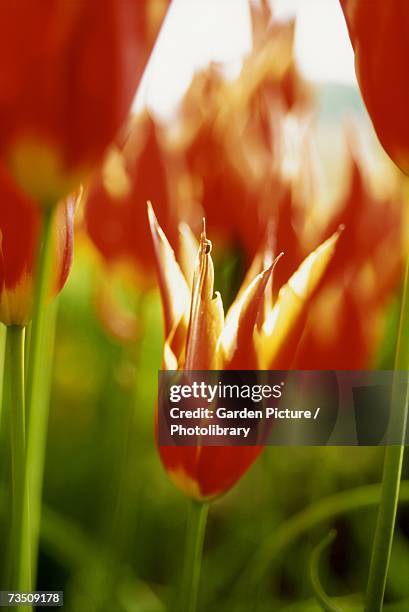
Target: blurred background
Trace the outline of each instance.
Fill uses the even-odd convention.
[[[355,80],[352,51],[338,0],[277,0],[271,3],[242,0],[174,0],[169,8],[134,105],[134,116],[87,187],[77,215],[76,251],[72,273],[59,299],[44,491],[44,505],[38,589],[65,591],[65,610],[154,612],[179,609],[172,603],[182,568],[187,499],[173,486],[160,463],[154,439],[154,412],[163,345],[163,317],[146,214],[146,200],[151,199],[159,221],[179,258],[178,225],[186,222],[198,238],[203,214],[212,240],[216,275],[215,287],[229,306],[254,257],[269,244],[273,253],[286,252],[274,275],[272,298],[310,252],[342,225],[346,226],[336,253],[311,301],[291,366],[298,369],[337,369],[393,368],[404,247],[402,178],[380,149],[363,106]],[[370,488],[359,509],[320,521],[293,537],[283,537],[289,518],[335,494],[380,481],[383,450],[376,448],[268,448],[233,489],[211,504],[200,593],[201,611],[246,610],[317,610],[307,573],[311,551],[332,526],[339,533],[322,566],[321,578],[328,592],[342,598],[344,609],[355,609],[365,584],[376,512]],[[386,600],[409,600],[409,513],[404,507],[399,514],[396,540]],[[7,446],[3,444],[0,476],[3,488],[9,473]],[[0,511],[7,514],[8,500],[4,490]],[[264,562],[260,561],[266,544],[272,548]]]

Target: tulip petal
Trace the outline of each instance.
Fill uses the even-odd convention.
[[[165,321],[165,337],[168,338],[172,331],[174,331],[181,321],[187,329],[187,316],[190,300],[190,292],[188,286],[180,268],[176,260],[174,252],[169,243],[164,233],[159,225],[151,204],[148,201],[148,214],[150,227],[153,240],[158,275],[159,285],[161,294]]]
[[[338,231],[311,253],[302,263],[298,269],[284,286],[280,289],[277,300],[272,310],[269,314],[258,337],[258,344],[260,351],[260,369],[282,369],[290,367],[300,335],[300,329],[307,306],[334,253],[336,244],[341,230]]]
[[[201,237],[196,267],[193,282],[192,298],[188,333],[186,345],[186,357],[185,370],[207,370],[218,369],[222,366],[221,361],[221,354],[219,348],[219,341],[224,323],[224,316],[222,300],[218,292],[214,297],[214,270],[211,255],[211,243],[207,240],[204,226]]]
[[[58,263],[57,269],[56,290],[58,292],[62,289],[68,278],[71,268],[73,259],[74,237],[74,217],[77,206],[82,196],[81,188],[78,192],[69,196],[57,205],[54,233],[54,238],[56,251],[56,260]]]
[[[253,336],[256,323],[260,312],[264,304],[264,297],[266,289],[276,263],[281,256],[279,256],[269,267],[256,276],[236,300],[232,305],[226,317],[226,321],[221,340],[225,356],[225,368],[236,369],[258,369],[259,365],[256,347],[254,343]]]
[[[33,279],[39,236],[43,215],[36,205],[18,186],[3,164],[0,165],[0,321],[8,325],[26,325],[32,316],[33,294]],[[52,278],[50,282],[50,299],[61,290],[67,279],[72,264],[74,217],[76,200],[73,196],[58,204],[53,221],[53,265],[51,270]]]
[[[181,223],[179,226],[179,252],[180,256],[179,258],[182,271],[190,289],[192,290],[195,267],[194,263],[199,249],[199,244],[190,227],[185,223]]]
[[[396,0],[389,2],[382,0],[361,1],[355,0],[340,0],[345,17],[351,41],[355,54],[355,66],[357,78],[362,96],[380,142],[390,157],[405,173],[409,175],[409,123],[407,118],[409,98],[409,89],[407,76],[409,67],[408,41],[409,31],[408,5],[406,0]]]
[[[159,446],[158,448],[161,460],[169,476],[176,486],[188,496],[199,501],[211,500],[226,492],[245,474],[263,450],[263,446],[242,446],[238,447],[226,446],[213,447]]]
[[[211,447],[207,446],[200,448],[200,453],[197,460],[197,480],[200,485],[200,489],[201,499],[212,499],[228,491],[249,469],[259,456],[263,450],[263,446],[225,446]]]

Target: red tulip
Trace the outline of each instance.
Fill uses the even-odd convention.
[[[125,264],[139,280],[149,283],[154,275],[155,260],[146,213],[146,201],[150,199],[158,203],[159,218],[168,232],[177,225],[173,217],[176,208],[171,206],[171,194],[168,185],[168,170],[165,165],[165,153],[160,142],[160,130],[148,115],[144,115],[135,120],[124,143],[111,150],[101,169],[94,177],[89,187],[85,207],[85,223],[88,234],[106,262],[111,268]]]
[[[164,3],[154,4],[155,0],[80,0],[76,1],[48,0],[40,3],[33,0],[3,1],[0,6],[0,157],[5,160],[20,184],[35,200],[43,204],[52,204],[74,189],[100,158],[126,117],[146,62],[152,41],[152,9]]]
[[[323,231],[327,234],[343,223],[345,228],[339,240],[337,251],[324,274],[317,292],[310,306],[308,318],[294,365],[298,369],[362,369],[373,367],[375,356],[385,330],[387,307],[399,285],[402,275],[404,249],[402,230],[403,200],[400,186],[386,193],[381,190],[376,194],[355,143],[350,142],[350,179],[345,193]]]
[[[42,214],[36,205],[23,191],[18,188],[4,167],[0,165],[0,321],[7,325],[25,325],[30,321],[32,313],[34,284],[33,277],[40,233]],[[72,261],[73,246],[74,198],[69,198],[57,206],[54,219],[54,252],[52,275],[52,291],[55,295],[64,285],[69,273]]]
[[[220,241],[233,247],[240,246],[247,256],[247,262],[251,262],[265,235],[266,226],[271,219],[277,220],[277,211],[287,194],[287,187],[282,176],[283,144],[283,125],[285,117],[290,113],[294,115],[308,103],[309,97],[306,86],[296,71],[293,54],[294,34],[294,21],[280,22],[272,17],[268,2],[252,4],[253,48],[245,59],[239,76],[233,80],[225,80],[214,65],[196,75],[184,98],[180,114],[180,140],[177,147],[192,190],[192,200],[200,202],[216,244]],[[251,233],[248,226],[249,217],[252,221]]]
[[[408,119],[409,97],[409,16],[407,0],[340,0],[355,53],[355,67],[362,95],[378,136],[387,153],[404,172],[409,173],[409,123]]]
[[[220,294],[214,292],[214,275],[210,244],[203,230],[197,256],[191,236],[185,249],[196,262],[193,279],[191,273],[186,277],[179,266],[172,250],[151,209],[149,213],[165,319],[165,341],[163,357],[163,368],[171,370],[183,369],[188,370],[236,369],[240,370],[279,369],[288,367],[290,351],[294,355],[300,337],[299,324],[304,318],[307,305],[334,252],[337,236],[333,236],[307,257],[286,285],[282,286],[273,306],[267,296],[274,265],[270,259],[265,266],[259,256],[253,268],[260,269],[259,273],[249,274],[225,318]],[[186,494],[197,499],[208,499],[224,493],[238,481],[254,462],[262,450],[262,446],[218,447],[159,446],[159,451],[162,463],[176,485]],[[181,239],[187,244],[186,227]]]

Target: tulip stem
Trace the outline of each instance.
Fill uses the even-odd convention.
[[[182,584],[181,605],[181,612],[196,612],[197,606],[203,548],[209,505],[208,503],[203,503],[192,500],[190,504],[187,523],[183,578]]]
[[[390,422],[391,431],[399,433],[399,444],[387,446],[385,452],[381,496],[373,542],[367,589],[365,612],[378,612],[382,609],[388,569],[391,553],[398,502],[407,425],[409,379],[406,382],[404,390],[398,375],[393,383]],[[406,264],[397,347],[395,361],[395,371],[409,370],[409,254]]]
[[[24,526],[29,517],[28,510],[28,497],[25,493],[25,472],[26,450],[25,418],[24,377],[24,350],[25,328],[20,326],[9,326],[7,329],[5,367],[6,392],[5,397],[8,407],[8,411],[10,419],[12,484],[12,515],[10,555],[11,559],[11,589],[23,591],[31,591],[30,554],[21,555],[23,534],[25,530]]]
[[[6,325],[0,324],[0,433],[2,428],[3,410],[3,401],[4,379],[5,358],[6,336],[7,330]]]
[[[50,290],[51,258],[53,207],[44,209],[40,246],[37,262],[35,287],[27,372],[26,397],[27,417],[28,421],[26,465],[25,467],[26,489],[30,502],[30,520],[23,537],[21,555],[31,555],[32,577],[34,585],[36,580],[36,573],[41,510],[42,487],[47,426],[48,422],[48,386],[45,381],[49,370],[50,351],[48,334],[50,319],[53,309],[46,309],[46,303]]]

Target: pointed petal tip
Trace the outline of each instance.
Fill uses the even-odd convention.
[[[208,255],[211,253],[212,247],[212,243],[208,238],[207,240],[206,229],[206,221],[205,217],[202,218],[203,222],[202,231],[200,237],[200,250],[204,255]]]
[[[153,239],[156,236],[162,239],[166,238],[161,227],[160,226],[152,205],[151,201],[147,199],[147,211],[149,224],[151,232]]]
[[[152,202],[149,200],[148,199],[146,203],[147,207],[147,210],[148,218],[151,226],[151,228],[153,224],[156,225],[158,224],[156,216],[153,209]]]
[[[272,263],[272,265],[273,269],[280,260],[285,254],[284,251],[281,251],[277,256]]]
[[[272,262],[270,265],[261,272],[261,276],[269,276],[274,270],[277,264],[284,255],[283,251],[279,253],[279,254]]]

